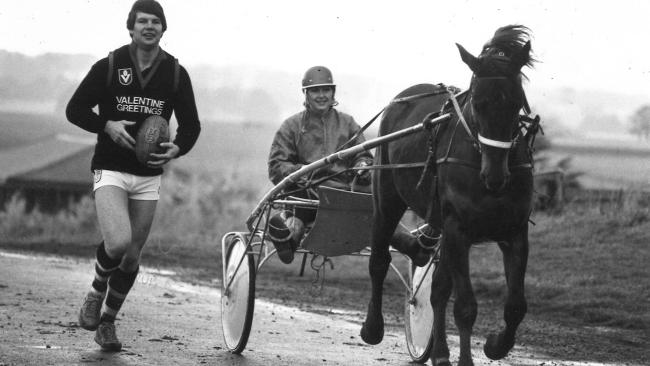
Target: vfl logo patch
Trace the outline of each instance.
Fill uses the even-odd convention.
[[[121,69],[118,69],[118,77],[120,84],[124,85],[126,86],[131,84],[133,78],[132,69],[130,68],[125,68]]]
[[[99,183],[100,179],[101,181],[102,174],[102,170],[98,169],[96,170],[94,170],[94,177],[95,183]]]
[[[153,126],[151,126],[146,130],[145,135],[145,139],[146,143],[152,144],[156,142],[158,139],[160,133],[159,129]]]

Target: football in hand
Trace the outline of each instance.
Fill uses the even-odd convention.
[[[151,153],[164,153],[165,148],[161,147],[160,143],[169,141],[170,136],[169,131],[168,121],[162,117],[157,115],[152,115],[144,120],[138,131],[136,139],[135,151],[137,160],[142,164],[145,164],[153,158],[149,157]]]

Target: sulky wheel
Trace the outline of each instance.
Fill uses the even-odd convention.
[[[406,338],[408,350],[414,362],[419,363],[425,363],[428,359],[432,348],[433,340],[433,311],[430,300],[432,277],[435,268],[435,264],[432,259],[428,264],[423,267],[418,267],[412,264],[409,279],[409,285],[410,291],[407,290],[405,308],[405,326]]]
[[[238,354],[243,351],[247,343],[251,328],[254,310],[256,266],[253,254],[248,250],[246,236],[239,233],[232,235],[227,239],[223,255],[226,255],[224,277],[222,281],[221,310],[221,318],[224,340],[227,348],[230,352]]]

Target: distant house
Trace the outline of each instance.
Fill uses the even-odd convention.
[[[75,201],[92,192],[92,175],[90,169],[90,162],[94,149],[94,139],[69,135],[59,134],[15,148],[0,150],[0,203],[3,207],[14,195],[18,194],[26,200],[28,210],[38,207],[42,212],[55,212],[68,206],[71,201]]]

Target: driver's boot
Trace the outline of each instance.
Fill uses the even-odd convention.
[[[425,224],[415,230],[409,232],[399,225],[391,238],[391,244],[401,252],[407,255],[416,266],[421,267],[428,263],[433,253],[433,249],[440,237],[439,232]]]
[[[291,211],[282,211],[272,216],[269,220],[269,227],[268,234],[275,248],[279,258],[283,263],[288,264],[292,262],[294,258],[294,254],[300,243],[304,234],[304,224],[299,218],[295,217]]]
[[[438,242],[441,237],[441,231],[437,228],[435,228],[426,223],[411,231],[411,234],[415,235],[420,245],[425,249],[432,250]]]

